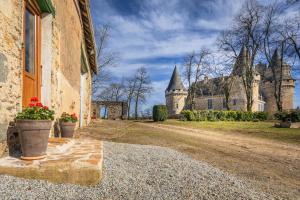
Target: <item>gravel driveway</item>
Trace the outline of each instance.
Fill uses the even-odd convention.
[[[273,199],[272,197],[252,189],[241,181],[207,164],[195,160],[186,155],[171,149],[161,147],[141,145],[124,144],[108,142],[104,142],[104,177],[101,183],[94,187],[84,187],[68,184],[54,184],[44,181],[20,179],[8,176],[0,176],[0,199],[148,199],[225,199]]]

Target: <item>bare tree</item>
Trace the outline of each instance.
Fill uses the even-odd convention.
[[[184,65],[185,69],[184,72],[184,76],[188,84],[188,94],[186,102],[187,106],[188,109],[192,109],[191,89],[192,84],[193,84],[194,70],[195,56],[195,52],[193,51],[184,58]]]
[[[279,18],[284,18],[284,12],[287,8],[278,3],[274,3],[267,6],[264,19],[264,27],[263,32],[264,36],[263,43],[263,51],[266,59],[272,72],[272,78],[274,82],[274,97],[276,101],[277,110],[282,111],[282,88],[284,68],[284,64],[283,59],[288,60],[289,57],[296,55],[300,60],[300,41],[300,15],[286,18],[287,19],[282,20]]]
[[[282,37],[286,38],[288,43],[292,48],[292,53],[294,53],[298,58],[300,61],[300,14],[297,15],[292,17],[291,17],[285,20],[283,26],[281,33]]]
[[[185,71],[184,72],[184,77],[188,84],[188,93],[187,100],[186,105],[187,103],[187,108],[192,109],[196,108],[195,107],[195,100],[196,94],[199,89],[199,84],[197,84],[203,77],[208,75],[210,72],[211,65],[213,61],[210,56],[211,55],[212,55],[210,50],[206,48],[202,47],[199,52],[195,53],[195,51],[192,52],[185,57],[184,62]]]
[[[107,46],[108,41],[110,34],[109,36],[110,29],[109,25],[104,25],[95,29],[95,39],[97,46],[96,50],[97,60],[98,65],[97,68],[98,73],[93,78],[93,91],[94,97],[100,96],[95,93],[99,93],[99,89],[100,91],[106,83],[110,81],[111,77],[110,73],[106,68],[110,66],[114,66],[115,63],[117,59],[117,53],[111,52],[110,52]]]
[[[193,66],[194,66],[195,70],[194,71],[194,75],[193,80],[194,84],[191,85],[189,90],[190,92],[190,96],[191,108],[194,109],[195,107],[195,103],[194,101],[196,96],[196,92],[198,88],[198,84],[197,84],[200,80],[203,77],[208,75],[211,67],[212,61],[209,56],[211,55],[211,53],[209,49],[205,48],[201,48],[199,52],[195,55],[194,62],[195,62]]]
[[[102,90],[103,91],[99,94],[98,99],[104,101],[115,101],[115,102],[124,100],[125,98],[125,89],[123,81],[119,82],[121,83],[112,83],[110,84]]]
[[[135,77],[131,78],[129,78],[126,80],[125,87],[127,96],[128,110],[128,114],[127,112],[128,118],[128,119],[130,118],[131,108],[132,101],[134,97],[135,92],[137,87],[137,78]]]
[[[262,6],[258,4],[257,0],[248,0],[240,11],[240,13],[235,17],[234,21],[234,25],[231,29],[224,32],[219,39],[220,48],[226,51],[230,51],[235,56],[237,55],[237,51],[243,46],[247,46],[247,62],[242,71],[241,76],[242,82],[246,97],[247,106],[247,110],[250,111],[252,110],[253,100],[253,90],[252,90],[254,82],[255,74],[254,67],[255,69],[255,60],[257,56],[262,43],[263,34],[262,31],[262,21],[263,17]]]
[[[145,99],[148,94],[151,93],[152,89],[151,84],[151,80],[145,67],[142,67],[138,69],[135,77],[137,86],[135,92],[134,91],[135,103],[135,119],[139,118],[138,117],[138,107],[140,103],[145,101],[147,99]]]

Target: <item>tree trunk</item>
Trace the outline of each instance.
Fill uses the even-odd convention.
[[[128,119],[130,119],[131,103],[132,101],[132,95],[129,95],[128,100],[128,112],[127,110]]]
[[[138,107],[139,95],[137,95],[135,103],[135,118],[137,121],[138,115]]]

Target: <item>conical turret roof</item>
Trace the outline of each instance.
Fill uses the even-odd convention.
[[[166,91],[181,90],[185,90],[185,89],[181,80],[179,73],[177,69],[177,67],[176,65],[173,71],[171,79],[167,88]]]
[[[243,47],[242,47],[240,52],[236,60],[236,62],[234,66],[233,73],[235,75],[240,75],[242,74],[245,67],[248,63],[249,59],[249,55],[247,47],[244,44]]]
[[[276,67],[280,67],[281,65],[281,59],[278,53],[278,49],[275,49],[274,53],[273,53],[270,65]]]

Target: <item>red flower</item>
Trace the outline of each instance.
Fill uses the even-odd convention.
[[[42,103],[38,102],[38,104],[37,102],[35,106],[42,107],[43,107]]]
[[[36,97],[32,97],[31,100],[31,102],[38,102],[38,98]]]
[[[34,107],[36,105],[34,103],[30,103],[29,106],[30,107]]]
[[[71,116],[72,118],[77,119],[77,117],[75,113],[71,114]]]
[[[50,109],[46,106],[42,107],[46,110],[48,110]]]

